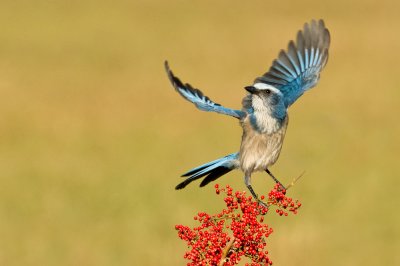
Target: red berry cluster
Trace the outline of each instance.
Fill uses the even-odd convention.
[[[267,225],[262,223],[269,207],[276,206],[278,214],[288,216],[288,211],[296,214],[298,209],[301,205],[297,200],[295,201],[285,196],[286,192],[281,186],[277,185],[274,188],[268,195],[267,208],[255,200],[250,196],[246,196],[246,192],[234,192],[230,186],[221,189],[215,184],[216,194],[225,193],[226,197],[224,199],[226,207],[219,214],[210,215],[204,212],[201,212],[193,218],[201,224],[193,229],[187,226],[179,225],[175,226],[179,237],[187,242],[188,247],[190,250],[185,253],[184,258],[189,260],[188,266],[201,265],[224,265],[226,266],[235,265],[240,261],[242,257],[246,257],[250,259],[252,263],[247,265],[255,266],[258,265],[273,265],[266,249],[266,238],[274,231]],[[262,200],[266,197],[261,196]]]
[[[291,213],[297,214],[297,209],[301,207],[301,203],[297,200],[293,200],[292,198],[288,197],[286,197],[286,190],[280,186],[282,185],[276,184],[273,189],[269,192],[268,197],[268,203],[266,203],[270,206],[272,205],[277,207],[276,211],[280,216],[285,215],[283,216],[288,216],[288,212],[293,212]]]

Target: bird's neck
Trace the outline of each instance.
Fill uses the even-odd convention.
[[[275,117],[267,112],[254,111],[251,115],[250,113],[249,120],[250,124],[254,130],[260,133],[265,134],[270,134],[274,133],[280,129],[282,127],[284,119],[282,119]]]

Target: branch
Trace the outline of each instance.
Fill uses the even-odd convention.
[[[219,265],[219,266],[223,266],[223,264],[227,261],[225,261],[228,254],[235,240],[235,239],[233,236],[232,238],[224,250],[224,251],[221,258]]]
[[[290,184],[286,186],[286,190],[287,190],[291,187],[295,185],[295,184],[305,173],[305,171],[303,171],[298,177],[294,178]]]

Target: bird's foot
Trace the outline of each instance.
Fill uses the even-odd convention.
[[[257,202],[259,206],[260,205],[266,209],[268,210],[269,208],[267,204],[261,200],[257,198]]]
[[[247,185],[247,187],[249,190],[254,199],[257,201],[258,205],[260,205],[267,209],[268,209],[268,205],[258,198],[258,196],[254,191],[251,185]]]
[[[279,190],[286,191],[287,189],[283,184],[278,181],[277,184],[279,184]]]

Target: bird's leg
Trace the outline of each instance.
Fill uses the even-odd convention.
[[[267,167],[265,171],[270,175],[273,180],[277,183],[285,190],[286,190],[286,187],[284,186],[283,185],[269,170]]]
[[[258,196],[253,189],[251,185],[250,174],[246,174],[244,178],[245,184],[255,200],[257,200],[257,202],[263,206],[263,207],[268,208],[268,206],[258,198]]]

